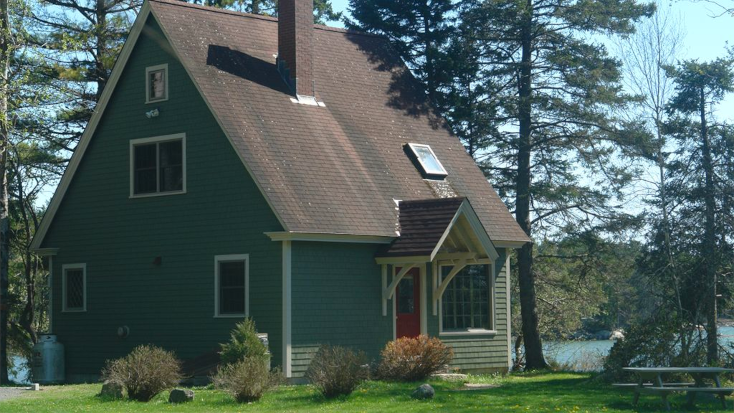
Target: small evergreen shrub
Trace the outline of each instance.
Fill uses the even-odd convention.
[[[257,358],[266,362],[269,358],[269,354],[267,354],[267,347],[262,343],[258,337],[255,324],[250,317],[237,324],[231,332],[230,341],[221,345],[220,358],[223,365],[232,364],[243,360],[246,358]]]
[[[327,398],[332,398],[341,395],[349,395],[364,381],[368,379],[369,373],[366,356],[363,352],[356,352],[348,348],[336,346],[322,345],[319,349],[312,360],[305,375],[317,389]]]
[[[451,362],[453,358],[453,350],[437,338],[421,335],[415,338],[403,337],[388,343],[381,353],[381,360],[377,370],[377,374],[381,379],[399,381],[420,381],[438,371]]]
[[[230,394],[240,403],[246,403],[259,400],[265,392],[275,387],[281,383],[283,379],[279,371],[270,372],[266,363],[262,357],[247,357],[236,362],[220,366],[217,372],[212,378],[215,388],[222,390]]]
[[[123,358],[108,361],[102,372],[103,381],[109,381],[120,384],[125,388],[130,399],[147,402],[161,392],[174,387],[182,379],[180,362],[173,353],[151,345],[141,345],[132,350],[130,354]]]

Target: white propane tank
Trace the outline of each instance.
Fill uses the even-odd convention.
[[[31,369],[33,381],[43,384],[60,383],[64,381],[65,375],[64,352],[64,346],[58,342],[56,335],[48,334],[39,335],[39,340],[33,348],[32,355]]]

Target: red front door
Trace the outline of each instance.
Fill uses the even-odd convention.
[[[417,337],[420,333],[420,278],[418,268],[412,268],[401,280],[398,285],[395,293],[396,301],[396,337]],[[395,270],[400,271],[399,267]]]

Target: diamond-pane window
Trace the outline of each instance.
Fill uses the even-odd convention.
[[[64,311],[86,311],[86,299],[85,295],[86,291],[85,266],[81,265],[77,266],[70,266],[63,269],[63,307]]]

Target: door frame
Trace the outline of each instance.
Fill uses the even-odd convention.
[[[419,269],[420,295],[419,302],[420,320],[420,335],[427,335],[427,307],[426,303],[427,299],[427,276],[426,272],[427,266],[425,262],[415,267]],[[397,294],[394,294],[392,301],[392,339],[396,340],[397,312]],[[394,280],[397,273],[397,268],[401,265],[393,264],[391,267],[391,271],[392,275],[390,279]]]

